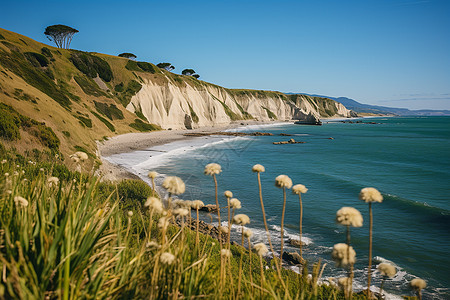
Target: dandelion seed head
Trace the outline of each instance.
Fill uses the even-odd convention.
[[[49,177],[47,180],[49,187],[56,186],[57,186],[59,182],[59,178],[55,177]]]
[[[230,200],[230,204],[231,208],[237,209],[241,209],[241,203],[237,198],[233,198]]]
[[[233,193],[232,192],[227,190],[227,191],[224,192],[225,197],[230,198],[234,197],[233,196]]]
[[[44,168],[40,168],[39,170],[40,172],[44,172]]]
[[[158,221],[158,228],[161,230],[166,229],[168,227],[169,223],[168,219],[166,218],[168,217],[161,217]]]
[[[227,249],[221,249],[221,251],[220,252],[222,257],[228,258],[232,256],[231,251]]]
[[[169,176],[164,179],[162,186],[163,186],[169,193],[177,195],[182,194],[185,192],[185,185],[181,178],[180,178],[176,176]]]
[[[252,171],[255,172],[262,173],[260,172],[265,172],[265,167],[263,165],[259,164],[255,164],[252,168]]]
[[[359,195],[359,199],[366,202],[366,203],[373,202],[380,202],[380,204],[383,200],[383,197],[380,192],[376,189],[371,187],[366,187],[361,190]]]
[[[20,196],[15,196],[14,199],[15,204],[22,207],[27,207],[29,203],[26,199]]]
[[[174,210],[173,209],[173,214],[177,217],[184,217],[188,215],[189,213],[189,211],[185,208],[178,208]]]
[[[4,174],[5,177],[9,177],[9,173],[7,172],[5,173]]]
[[[249,229],[245,229],[244,232],[244,237],[249,238],[253,236],[253,231]]]
[[[340,267],[344,267],[350,264],[354,264],[356,259],[356,253],[352,246],[349,247],[347,244],[343,243],[339,243],[334,245],[332,253],[332,258],[336,263],[336,265]]]
[[[286,175],[280,175],[276,177],[275,182],[275,186],[281,188],[288,188],[288,189],[292,187],[292,180]]]
[[[154,171],[150,171],[148,174],[148,177],[152,179],[155,179],[158,175],[158,173]]]
[[[160,246],[157,242],[153,241],[150,241],[146,243],[146,247],[149,248],[155,248],[159,249],[160,247]]]
[[[133,215],[133,211],[128,211],[127,213],[128,217],[132,217]]]
[[[426,281],[420,278],[416,278],[411,280],[410,284],[413,289],[418,290],[424,289],[427,285]]]
[[[303,185],[301,184],[297,184],[292,187],[292,191],[293,193],[298,195],[299,194],[305,193],[309,190]]]
[[[221,167],[219,164],[215,163],[210,163],[205,166],[204,173],[205,175],[209,175],[212,176],[218,174],[222,172]]]
[[[173,264],[173,263],[175,260],[175,256],[172,254],[168,252],[163,252],[160,257],[160,261],[162,264],[169,265]]]
[[[256,251],[259,256],[263,256],[267,254],[268,253],[268,249],[266,245],[263,243],[258,243],[254,245],[254,247]]]
[[[232,221],[233,223],[234,224],[241,225],[243,226],[250,223],[250,219],[247,215],[243,214],[239,214],[234,216]]]
[[[153,210],[158,214],[162,213],[163,209],[163,206],[160,200],[161,199],[159,199],[155,197],[148,197],[144,205],[144,207],[146,207],[151,210]]]
[[[393,265],[386,263],[380,263],[377,268],[383,276],[387,276],[391,278],[397,273],[396,269]]]
[[[192,204],[191,207],[196,210],[201,209],[204,205],[203,201],[199,200],[194,200],[193,202],[192,200]]]
[[[360,212],[356,209],[352,207],[343,207],[337,211],[336,216],[336,222],[340,224],[341,225],[357,227],[362,227],[363,223],[363,218]]]

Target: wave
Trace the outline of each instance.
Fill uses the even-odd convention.
[[[261,124],[249,125],[243,126],[235,128],[231,128],[223,131],[228,132],[247,131],[251,131],[264,130],[265,128],[276,127],[280,127],[284,125],[292,125],[292,123],[280,122],[278,123]]]

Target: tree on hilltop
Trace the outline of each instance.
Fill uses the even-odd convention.
[[[54,42],[58,48],[68,49],[72,40],[74,34],[78,33],[79,31],[75,29],[68,26],[59,24],[60,25],[55,25],[49,26],[46,28],[44,33],[47,37],[49,40]]]
[[[182,71],[182,75],[192,76],[193,77],[197,79],[201,76],[197,74],[196,73],[193,69],[185,69]]]
[[[134,60],[138,57],[137,56],[131,53],[122,53],[117,56],[122,57]]]
[[[168,71],[171,71],[175,69],[176,68],[172,65],[170,64],[172,63],[159,63],[158,65],[157,63],[157,67],[164,69]]]

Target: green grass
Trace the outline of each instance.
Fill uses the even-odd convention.
[[[109,104],[101,102],[94,101],[95,107],[98,112],[111,120],[119,120],[124,119],[124,116],[122,111],[114,104]]]
[[[107,62],[101,58],[95,55],[86,52],[71,50],[71,55],[69,59],[73,63],[76,68],[89,77],[94,78],[98,76],[106,82],[110,82],[113,78],[113,74],[111,68]]]
[[[277,118],[277,116],[271,111],[267,108],[266,107],[262,107],[266,112],[269,118],[272,119],[276,120]]]
[[[193,109],[190,104],[188,104],[189,106],[190,113],[191,117],[194,122],[194,123],[198,123],[199,122],[199,118],[198,116]]]
[[[122,91],[118,97],[123,106],[126,107],[129,103],[130,102],[132,97],[135,95],[141,90],[142,86],[140,83],[134,80],[130,80],[125,90],[123,92]]]
[[[92,79],[87,77],[81,76],[74,76],[74,79],[77,83],[87,95],[90,95],[98,97],[101,96],[106,96],[106,93],[102,90],[99,87]]]
[[[110,129],[113,132],[115,132],[115,127],[107,120],[95,112],[91,111],[91,113],[107,126],[109,130]]]
[[[80,124],[84,127],[92,128],[92,121],[89,117],[85,117],[80,115],[73,115],[74,117],[78,119]]]
[[[140,119],[135,119],[134,123],[129,124],[129,126],[139,131],[144,132],[150,131],[161,130],[161,127],[157,125],[153,124],[149,124],[144,122]]]

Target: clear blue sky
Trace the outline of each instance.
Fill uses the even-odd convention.
[[[50,44],[43,33],[46,26],[57,24],[69,25],[81,31],[73,38],[71,48],[115,55],[124,52],[131,52],[137,55],[139,60],[155,63],[170,62],[177,68],[173,72],[178,73],[185,68],[194,68],[203,80],[231,88],[244,88],[311,93],[332,96],[346,96],[363,103],[415,109],[450,109],[450,1],[425,0],[291,1],[126,1],[26,1],[16,0],[1,2],[0,27],[23,34],[39,41]]]

